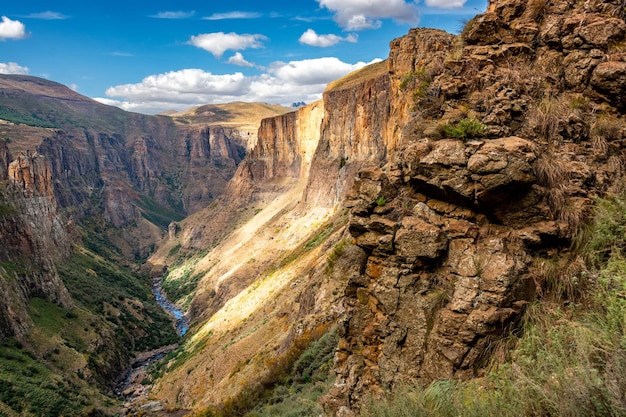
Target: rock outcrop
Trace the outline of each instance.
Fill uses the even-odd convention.
[[[474,18],[455,42],[442,42],[443,60],[428,56],[430,49],[415,50],[410,46],[432,43],[432,32],[417,30],[391,44],[389,73],[393,80],[388,96],[411,94],[413,101],[401,134],[381,165],[360,171],[347,205],[352,213],[348,228],[357,246],[365,253],[361,276],[351,278],[345,291],[347,308],[335,364],[338,377],[332,392],[324,399],[328,412],[350,416],[370,393],[380,393],[403,381],[427,383],[440,378],[470,378],[479,375],[492,343],[512,329],[528,301],[534,299],[544,284],[533,260],[545,256],[562,256],[568,252],[572,236],[588,216],[593,197],[620,189],[625,157],[622,144],[625,137],[623,75],[625,31],[623,1],[556,2],[525,2],[509,0],[490,2],[487,12]],[[414,56],[427,56],[420,63]]]
[[[59,216],[53,194],[53,187],[49,165],[44,157],[38,153],[20,154],[13,162],[4,141],[0,141],[0,236],[2,243],[0,250],[0,293],[3,300],[0,304],[0,338],[11,336],[22,337],[32,323],[27,311],[28,301],[31,297],[41,297],[65,307],[72,305],[72,301],[66,288],[58,275],[54,262],[68,255],[71,249],[66,225]]]

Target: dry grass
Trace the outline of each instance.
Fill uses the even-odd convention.
[[[325,89],[325,93],[347,89],[355,86],[367,80],[375,78],[387,72],[388,71],[387,64],[387,60],[372,64],[371,64],[359,70],[353,72],[343,77],[328,84],[327,88]]]
[[[538,104],[530,114],[529,119],[529,124],[535,127],[536,133],[542,138],[550,142],[555,141],[559,141],[562,139],[561,132],[562,122],[567,119],[570,112],[570,108],[563,99],[552,97],[546,97],[538,103]]]
[[[212,104],[189,108],[183,111],[168,114],[175,122],[187,125],[201,124],[205,125],[242,126],[253,125],[257,130],[260,122],[264,118],[271,117],[293,111],[293,109],[284,107],[279,105],[272,105],[264,103],[255,103],[234,102],[223,104]]]
[[[569,174],[567,168],[567,164],[550,151],[545,151],[534,161],[534,170],[538,180],[538,183],[548,188],[554,188],[566,184],[569,180]]]
[[[547,4],[547,0],[530,0],[527,5],[526,12],[528,18],[532,20],[536,20],[540,19],[545,11]]]
[[[557,301],[563,300],[572,301],[580,300],[585,291],[588,287],[588,279],[590,275],[582,256],[578,255],[573,255],[570,257],[564,257],[556,259],[539,258],[535,258],[531,267],[531,274],[535,283],[538,295],[543,298],[550,299]]]
[[[435,382],[428,386],[397,386],[387,397],[374,399],[365,404],[360,415],[368,417],[410,417],[419,415],[443,417],[469,416],[566,416],[573,417],[626,415],[626,351],[623,346],[626,335],[626,263],[623,250],[626,246],[623,230],[614,230],[615,221],[624,222],[624,201],[600,201],[595,221],[590,228],[590,236],[597,245],[583,250],[599,250],[604,254],[616,247],[623,248],[611,257],[601,259],[597,265],[600,269],[591,273],[584,261],[586,253],[550,259],[536,259],[532,268],[545,300],[529,304],[526,309],[520,331],[501,343],[494,344],[492,358],[497,354],[502,361],[493,364],[484,377],[464,382],[444,380]],[[563,301],[574,301],[564,306]]]

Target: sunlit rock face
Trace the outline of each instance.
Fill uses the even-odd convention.
[[[288,350],[296,337],[324,323],[339,323],[341,338],[335,359],[336,384],[323,401],[329,414],[355,414],[368,394],[382,392],[403,381],[427,383],[438,378],[469,378],[480,376],[491,345],[514,328],[526,304],[541,290],[535,261],[541,257],[566,255],[575,231],[587,219],[594,197],[618,191],[623,178],[625,129],[620,78],[624,35],[620,2],[551,2],[493,1],[486,14],[472,20],[460,38],[435,30],[415,29],[392,43],[388,61],[331,84],[320,102],[262,122],[256,142],[215,204],[180,222],[169,240],[150,260],[159,273],[173,264],[170,252],[201,253],[193,262],[169,269],[174,279],[199,273],[199,286],[190,302],[191,336],[184,363],[158,381],[152,394],[167,405],[200,408],[224,401],[267,372],[267,364]],[[347,219],[326,241],[320,237],[326,215],[348,209]],[[332,271],[327,260],[339,241],[349,246]],[[607,28],[600,30],[599,21],[607,21]]]

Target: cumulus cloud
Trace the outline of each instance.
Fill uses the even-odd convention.
[[[23,39],[27,37],[25,30],[25,25],[19,21],[15,20],[12,20],[5,16],[2,16],[2,22],[0,22],[0,40],[11,39]]]
[[[238,101],[278,103],[285,105],[301,101],[310,102],[320,99],[323,91],[328,83],[366,65],[363,61],[352,65],[333,57],[273,63],[264,74],[252,76],[244,76],[241,72],[219,75],[199,69],[187,69],[149,76],[138,83],[113,86],[106,90],[106,97],[95,99],[103,103],[120,107],[126,110],[148,113],[155,113],[171,109],[180,110],[193,106]]]
[[[349,35],[344,38],[337,35],[331,34],[318,35],[313,29],[309,29],[301,35],[299,39],[299,42],[307,45],[321,47],[328,47],[336,44],[342,41],[357,42],[358,38],[356,35],[352,34]]]
[[[162,19],[184,19],[192,17],[195,15],[195,11],[163,11],[150,16],[150,17]]]
[[[192,36],[187,43],[205,50],[213,54],[216,58],[220,58],[226,50],[243,50],[249,48],[260,48],[264,45],[260,41],[267,39],[265,36],[258,34],[237,34],[233,32],[227,33],[218,32],[214,33],[202,34],[196,36]]]
[[[61,20],[66,19],[69,17],[61,13],[52,11],[46,11],[42,12],[29,14],[27,17],[35,19],[52,20]]]
[[[205,20],[216,20],[237,19],[252,19],[261,17],[260,13],[253,12],[249,12],[233,11],[235,12],[221,13],[215,13],[212,15],[202,18]]]
[[[273,63],[268,70],[269,73],[286,82],[301,85],[320,85],[325,84],[342,77],[348,73],[361,68],[367,64],[361,62],[354,64],[345,63],[335,57],[324,57],[315,59],[308,59],[297,61],[291,61],[287,63],[281,62]]]
[[[415,3],[410,2],[408,3],[404,0],[371,0],[367,1],[357,0],[316,0],[320,5],[335,13],[334,19],[339,26],[347,30],[357,30],[374,29],[380,27],[381,23],[380,19],[386,18],[390,18],[402,23],[413,24],[417,24],[418,18],[417,7]]]
[[[240,52],[236,52],[234,55],[229,58],[227,62],[230,64],[247,67],[254,67],[254,64],[251,63],[246,60]]]
[[[28,74],[29,72],[29,68],[27,67],[21,66],[14,62],[9,62],[7,63],[0,63],[0,74]]]
[[[458,8],[463,7],[467,0],[425,0],[425,4],[428,6],[432,7],[445,8]]]

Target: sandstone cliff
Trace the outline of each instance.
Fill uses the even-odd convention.
[[[68,291],[59,277],[54,262],[69,254],[70,244],[65,225],[58,214],[53,192],[50,169],[45,158],[38,154],[21,154],[13,161],[5,143],[0,141],[0,235],[2,242],[0,249],[0,289],[3,301],[0,305],[0,338],[11,336],[22,337],[32,323],[27,310],[28,300],[32,297],[40,297],[66,307],[72,304]]]
[[[199,408],[226,400],[263,373],[297,336],[342,317],[336,362],[337,382],[324,401],[329,414],[349,415],[357,411],[366,395],[385,391],[401,381],[427,382],[441,378],[470,378],[479,375],[493,343],[514,328],[527,302],[542,294],[548,284],[539,266],[545,258],[567,259],[569,275],[581,274],[581,260],[568,253],[572,239],[589,214],[595,197],[623,189],[625,124],[624,119],[624,13],[622,1],[550,2],[492,1],[486,13],[474,18],[458,37],[434,30],[414,29],[406,36],[391,42],[389,60],[329,85],[316,115],[319,129],[305,152],[295,126],[305,123],[301,112],[264,120],[255,145],[216,204],[183,221],[151,260],[159,273],[173,262],[166,279],[181,284],[193,278],[200,284],[187,292],[193,330],[173,371],[157,382],[153,396],[168,404]],[[349,221],[342,214],[342,205],[350,209]]]
[[[45,155],[50,163],[55,196],[60,209],[79,224],[88,218],[90,224],[107,230],[107,238],[120,249],[124,257],[131,260],[147,256],[154,241],[158,239],[169,223],[204,207],[222,192],[245,153],[245,140],[239,137],[240,131],[224,129],[218,125],[190,119],[180,123],[167,116],[148,116],[125,112],[119,109],[101,104],[80,95],[59,84],[27,76],[3,75],[0,79],[0,104],[9,110],[7,114],[28,114],[15,120],[21,124],[6,123],[0,128],[11,140],[9,147],[19,152],[29,150]],[[37,107],[31,109],[24,107],[31,102]]]

